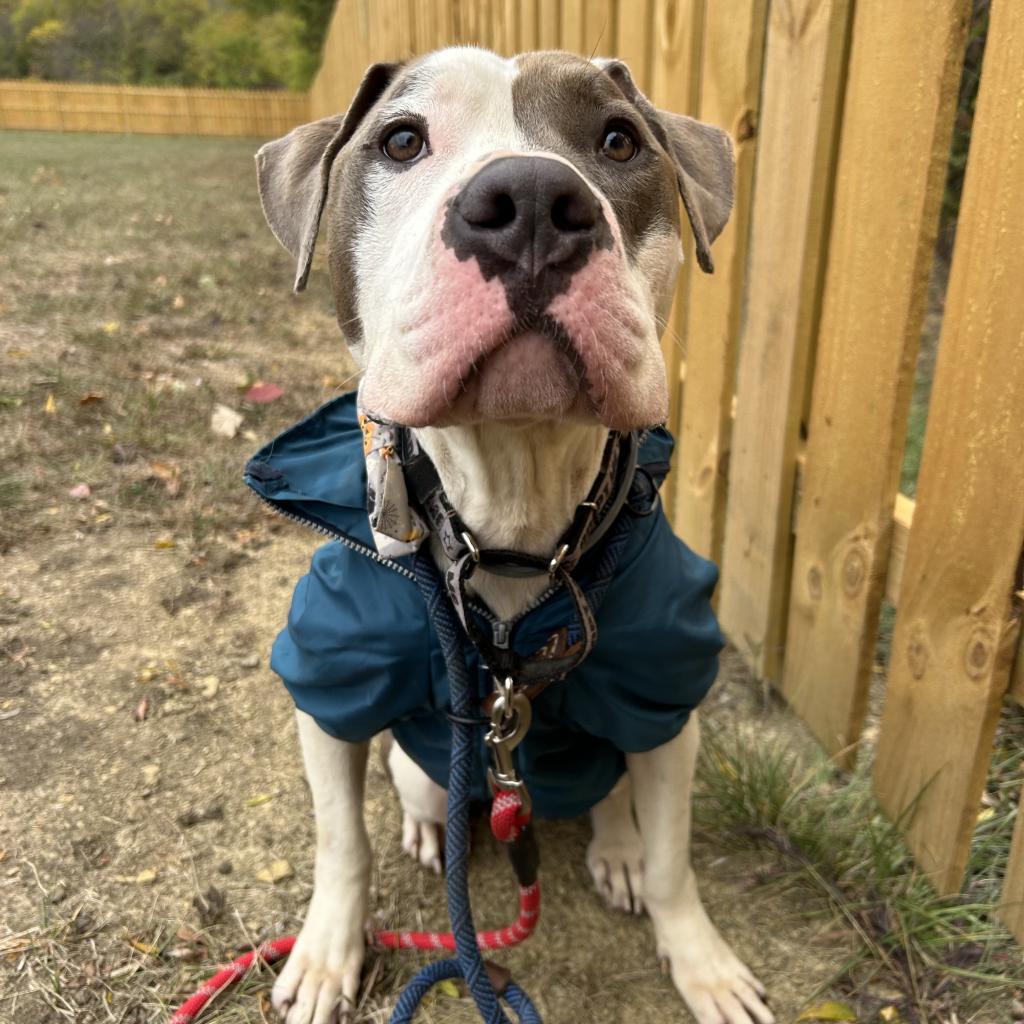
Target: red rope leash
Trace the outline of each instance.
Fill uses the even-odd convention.
[[[287,936],[263,943],[259,947],[240,956],[219,971],[177,1009],[168,1024],[192,1024],[213,997],[221,990],[239,981],[254,967],[270,965],[287,957],[294,947],[296,936]],[[516,921],[503,929],[477,932],[477,942],[480,949],[491,950],[512,948],[528,938],[536,928],[540,912],[540,889],[538,883],[519,887],[519,915]],[[519,794],[501,790],[493,801],[491,813],[491,831],[500,842],[507,843],[516,840],[530,820],[530,815],[523,812]],[[455,950],[455,940],[451,932],[376,931],[371,934],[371,944],[388,949]]]

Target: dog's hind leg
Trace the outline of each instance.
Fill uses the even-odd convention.
[[[314,891],[299,938],[274,986],[271,1002],[288,1024],[321,1024],[348,1019],[354,1008],[365,951],[364,929],[367,917],[371,851],[363,817],[363,800],[368,744],[350,744],[329,736],[304,712],[297,712],[299,734],[316,816],[317,832]]]
[[[598,891],[613,908],[639,914],[643,912],[643,845],[633,812],[632,784],[627,772],[609,795],[591,810],[593,837],[587,849],[587,865]]]
[[[440,875],[442,869],[443,831],[447,810],[447,792],[430,778],[396,742],[391,742],[387,755],[387,764],[401,803],[403,812],[403,849],[415,860]]]
[[[692,786],[699,743],[699,727],[696,712],[677,738],[649,752],[626,755],[634,792],[634,805],[644,848],[645,878],[644,900],[655,927],[659,953],[669,961],[673,981],[699,1024],[771,1024],[775,1019],[765,1003],[765,989],[720,936],[702,905],[689,856]]]

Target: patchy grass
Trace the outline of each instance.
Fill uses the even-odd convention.
[[[995,917],[1024,775],[1020,752],[1024,729],[1024,713],[1005,709],[994,765],[979,817],[962,895],[941,899],[915,867],[896,826],[884,817],[874,798],[871,783],[871,748],[862,753],[857,769],[850,776],[839,773],[825,757],[777,739],[754,743],[750,724],[705,730],[700,767],[701,790],[696,817],[714,841],[730,845],[740,842],[771,853],[773,863],[763,872],[763,884],[809,890],[834,914],[836,933],[845,936],[850,952],[828,986],[848,999],[861,1020],[947,1021],[969,1019],[1014,1020],[1023,1015],[1024,971],[1018,948]]]
[[[301,301],[289,296],[290,260],[267,231],[254,201],[253,141],[74,136],[6,132],[0,172],[0,275],[5,283],[0,311],[0,457],[5,472],[0,483],[0,551],[49,532],[68,513],[85,534],[126,522],[195,543],[218,530],[251,526],[253,505],[239,503],[239,468],[253,441],[294,420],[330,396],[353,369],[338,339],[326,291],[318,288]],[[230,442],[209,432],[210,414],[218,402],[245,412],[244,435]],[[247,406],[241,396],[259,378],[284,386],[285,395],[271,407]],[[69,507],[66,492],[77,483],[88,484],[93,497]],[[317,343],[328,337],[336,347],[333,366]]]

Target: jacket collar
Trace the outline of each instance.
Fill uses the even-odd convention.
[[[281,512],[326,533],[351,537],[373,549],[374,545],[367,515],[367,482],[362,432],[357,419],[356,392],[352,391],[331,400],[258,451],[245,466],[245,482],[264,500]],[[640,469],[658,485],[666,474],[674,442],[671,435],[662,427],[646,433],[638,458]]]

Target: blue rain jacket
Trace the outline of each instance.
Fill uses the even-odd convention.
[[[328,403],[261,450],[246,466],[246,482],[274,508],[335,538],[315,552],[309,573],[297,583],[286,627],[274,643],[270,666],[280,675],[299,709],[311,715],[328,734],[350,742],[361,742],[386,729],[434,781],[447,788],[450,747],[449,693],[445,662],[424,601],[410,572],[411,558],[385,562],[376,554],[366,512],[366,475],[354,392]],[[625,753],[648,751],[676,737],[715,679],[722,638],[709,601],[718,577],[715,565],[697,556],[674,535],[659,505],[650,515],[630,516],[631,528],[615,576],[597,613],[598,635],[593,651],[578,668],[535,698],[532,727],[514,755],[539,817],[570,817],[584,813],[607,795],[625,770]],[[561,587],[516,621],[493,626],[510,632],[510,642],[521,655],[536,652],[564,628],[571,643],[576,629],[570,596]],[[639,453],[639,465],[663,473],[673,446],[671,435],[659,428],[648,435]],[[467,640],[465,654],[483,700],[494,684]],[[488,758],[481,732],[473,797],[485,801]],[[596,553],[589,553],[575,573],[584,587]]]

